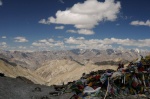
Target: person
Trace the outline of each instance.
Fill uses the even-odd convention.
[[[128,67],[132,67],[130,66],[134,65],[133,62],[130,62],[128,66]]]
[[[124,64],[122,62],[121,67],[122,68],[124,68]]]
[[[137,65],[138,71],[140,72],[144,71],[144,68],[141,62],[140,61]]]
[[[120,68],[124,68],[124,64],[123,63],[119,63],[118,66],[117,70],[122,69]]]
[[[119,70],[121,68],[121,64],[119,62],[117,70]]]

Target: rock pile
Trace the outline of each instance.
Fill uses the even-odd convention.
[[[144,99],[150,98],[150,65],[144,65],[140,62],[136,63],[130,63],[126,69],[124,68],[118,68],[118,70],[117,71],[109,70],[100,70],[96,72],[91,72],[90,74],[86,74],[84,73],[80,79],[76,81],[70,82],[66,85],[58,86],[55,85],[56,92],[49,94],[59,96],[65,93],[71,93],[73,92],[74,94],[71,99],[112,99],[135,99],[139,98],[140,99]]]

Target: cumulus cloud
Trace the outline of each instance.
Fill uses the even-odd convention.
[[[28,42],[28,40],[24,37],[16,37],[14,38],[15,42]]]
[[[77,31],[75,30],[68,30],[65,32],[72,33],[77,33]]]
[[[139,25],[144,26],[149,26],[150,28],[150,20],[145,21],[147,22],[141,21],[140,21],[136,20],[138,21],[133,21],[129,24],[136,26],[141,26]]]
[[[3,4],[2,0],[0,0],[0,6],[4,5]]]
[[[94,34],[94,31],[86,29],[80,29],[79,31],[78,29],[78,34],[90,35]]]
[[[6,36],[2,36],[3,39],[8,38]]]
[[[81,29],[77,30],[68,30],[65,32],[72,33],[76,33],[86,35],[91,35],[95,34],[93,30],[85,29]]]
[[[71,37],[65,39],[65,43],[72,44],[80,44],[85,43],[83,41],[77,38]],[[84,39],[86,38],[82,37],[84,41]]]
[[[2,45],[6,45],[7,43],[6,42],[2,42]]]
[[[39,23],[44,24],[51,24],[47,22],[46,19],[41,19],[39,22]]]
[[[64,26],[56,26],[55,29],[64,29]]]
[[[44,39],[40,40],[37,41],[32,43],[32,49],[47,50],[51,50],[58,49],[56,50],[65,49],[77,49],[75,48],[84,49],[108,49],[113,48],[122,50],[124,49],[128,49],[129,47],[141,49],[150,48],[149,46],[150,44],[150,39],[140,39],[138,40],[126,38],[126,39],[111,38],[99,39],[87,39],[84,37],[68,37],[70,38],[65,38],[60,41],[61,40],[51,39],[53,38],[48,39]]]
[[[93,48],[95,49],[100,48],[105,48],[103,49],[109,48],[113,48],[111,47],[115,44],[119,46],[127,46],[142,47],[149,47],[150,43],[150,39],[138,40],[127,39],[129,38],[125,39],[109,38],[111,39],[107,38],[103,39],[91,39],[87,40],[83,37],[78,38],[70,37],[71,38],[67,38],[65,39],[65,43],[75,45],[81,48],[81,45],[83,48],[83,46],[90,49]]]
[[[112,48],[112,46],[110,45],[104,44],[99,41],[101,40],[95,39],[86,40],[84,37],[73,38],[75,37],[69,37],[71,38],[66,38],[65,41],[65,43],[72,45],[71,48],[75,48],[90,49],[105,49]]]
[[[0,48],[6,48],[7,47],[7,43],[5,42],[0,42]]]
[[[104,44],[117,44],[125,46],[130,46],[143,47],[149,47],[150,43],[150,39],[139,40],[127,39],[129,38],[125,39],[121,39],[113,38],[110,39],[106,38],[106,39],[99,41],[102,42]]]
[[[64,45],[64,43],[60,41],[56,41],[53,39],[42,39],[44,40],[39,40],[35,42],[32,43],[32,46],[41,47],[63,47]]]
[[[75,28],[80,29],[85,29],[89,30],[92,29],[101,22],[104,21],[112,21],[116,20],[117,16],[117,15],[119,12],[121,7],[120,2],[116,2],[113,0],[105,0],[105,2],[100,2],[96,0],[87,0],[83,3],[79,3],[75,4],[70,8],[63,11],[60,10],[56,12],[56,17],[51,16],[46,20],[47,19],[42,19],[38,22],[44,24],[52,24],[50,23],[57,24],[62,24],[66,25],[66,24],[70,25],[74,25]],[[81,34],[84,34],[82,30]],[[92,34],[92,32],[89,33]]]

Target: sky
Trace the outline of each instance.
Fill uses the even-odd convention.
[[[78,49],[76,48],[85,49],[133,49],[150,50],[150,12],[149,14],[150,9],[149,4],[150,4],[150,0],[0,0],[0,49],[7,50],[35,51],[46,50],[59,50]]]

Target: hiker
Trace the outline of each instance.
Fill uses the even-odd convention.
[[[138,64],[137,62],[137,67],[139,72],[145,71],[144,70],[144,68],[141,62],[139,62]]]
[[[123,67],[124,69],[124,64],[123,63],[119,63],[118,66],[117,70],[120,70],[121,68],[121,72]]]
[[[130,66],[134,65],[133,62],[130,62],[128,66],[128,67],[132,67]]]

